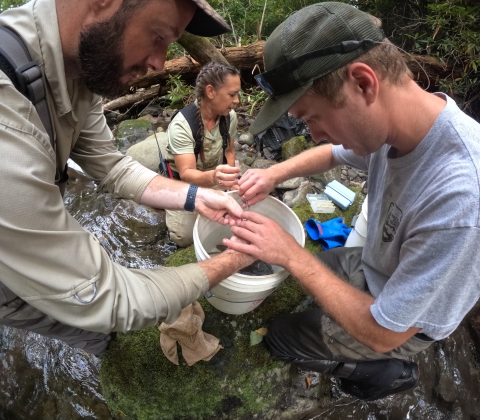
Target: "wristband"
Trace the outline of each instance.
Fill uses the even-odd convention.
[[[186,200],[184,206],[184,210],[193,212],[195,209],[195,200],[198,188],[198,186],[194,185],[190,185],[188,191]]]

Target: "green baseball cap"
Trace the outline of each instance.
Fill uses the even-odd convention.
[[[340,68],[349,63],[372,48],[385,38],[383,31],[376,23],[378,19],[348,4],[337,2],[325,2],[308,6],[294,13],[275,29],[264,45],[264,56],[265,72],[256,76],[257,82],[270,96],[260,111],[249,131],[254,134],[262,133],[276,122],[312,85],[314,80]]]

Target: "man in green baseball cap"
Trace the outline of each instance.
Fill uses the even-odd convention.
[[[250,243],[240,245],[224,239],[224,244],[268,263],[284,267],[314,296],[320,307],[306,312],[285,315],[273,321],[266,339],[272,357],[309,369],[336,376],[341,390],[364,400],[373,400],[410,389],[418,382],[418,365],[408,359],[453,332],[480,296],[479,268],[470,262],[479,260],[480,223],[478,208],[480,185],[480,125],[462,112],[451,98],[442,93],[428,94],[416,84],[400,53],[382,34],[379,20],[345,3],[327,2],[309,6],[293,14],[274,31],[264,46],[265,72],[257,76],[257,81],[270,96],[251,129],[255,134],[264,131],[286,112],[306,121],[314,140],[329,142],[265,170],[248,170],[239,181],[239,193],[250,206],[265,198],[275,186],[288,179],[325,172],[344,164],[369,171],[368,228],[365,247],[340,247],[314,255],[298,245],[295,239],[270,219],[246,210],[232,232]]]

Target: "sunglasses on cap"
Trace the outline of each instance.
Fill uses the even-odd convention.
[[[285,75],[298,68],[307,61],[312,59],[335,54],[346,54],[355,51],[360,48],[368,50],[374,46],[375,42],[371,39],[367,39],[360,41],[352,40],[344,41],[339,44],[309,52],[305,54],[281,64],[266,72],[256,75],[255,78],[258,84],[271,98],[292,91],[302,85],[295,80],[296,87],[286,82]]]

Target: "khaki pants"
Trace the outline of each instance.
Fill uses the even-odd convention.
[[[285,315],[276,319],[270,324],[266,338],[267,345],[273,358],[294,364],[305,369],[309,369],[346,378],[353,372],[357,363],[391,358],[402,359],[412,356],[428,348],[434,341],[423,334],[418,334],[412,337],[401,346],[387,353],[377,353],[355,339],[325,313],[322,309],[318,308],[304,312]],[[361,262],[362,247],[338,248],[316,254],[318,258],[327,266],[340,277],[356,288],[368,293],[367,286]]]
[[[166,224],[168,229],[170,240],[176,243],[180,247],[187,247],[193,243],[193,229],[198,213],[182,210],[166,210]]]
[[[111,334],[87,331],[82,329],[66,325],[48,316],[26,302],[16,295],[2,283],[0,281],[0,324],[37,333],[44,336],[57,339],[63,341],[71,347],[78,348],[98,356],[102,356],[105,352],[108,345],[112,338]]]

